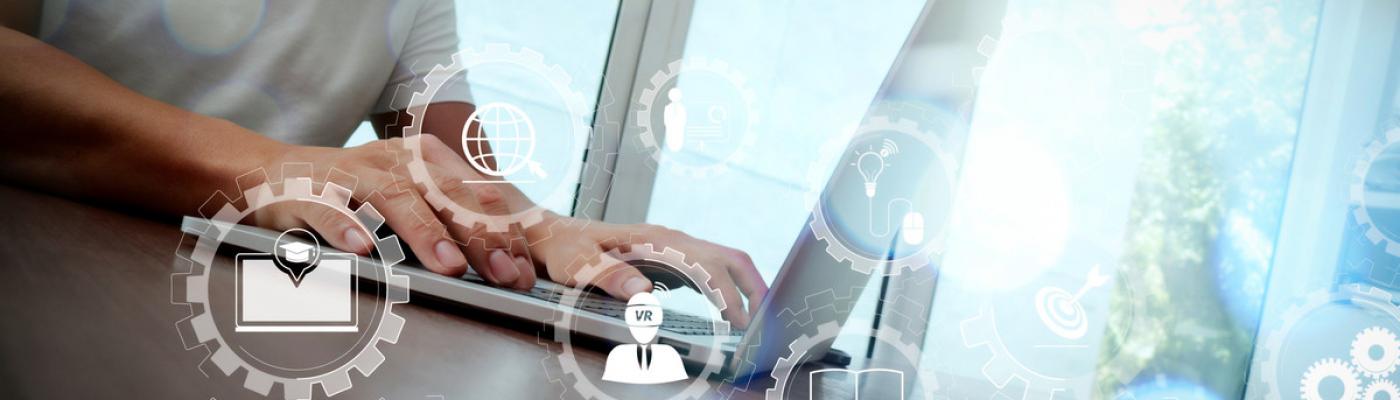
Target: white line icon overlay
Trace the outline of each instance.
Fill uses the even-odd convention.
[[[357,283],[354,277],[355,262],[353,255],[341,253],[324,253],[315,269],[307,272],[297,283],[277,266],[273,255],[264,253],[246,253],[236,255],[235,282],[236,332],[358,332],[358,303],[355,299]]]

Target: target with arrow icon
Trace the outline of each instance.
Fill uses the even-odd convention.
[[[1035,296],[1035,304],[1036,310],[1043,324],[1052,332],[1065,339],[1074,340],[1080,339],[1087,333],[1088,323],[1087,316],[1080,300],[1088,291],[1103,285],[1109,281],[1109,276],[1101,273],[1099,265],[1094,265],[1090,270],[1083,285],[1074,294],[1062,288],[1050,286],[1040,289]]]

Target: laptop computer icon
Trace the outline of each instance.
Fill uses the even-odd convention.
[[[342,253],[323,253],[313,268],[307,268],[304,274],[295,278],[277,265],[279,261],[270,253],[244,253],[235,255],[235,332],[358,332],[356,292],[358,284],[355,268],[357,261],[353,255]]]

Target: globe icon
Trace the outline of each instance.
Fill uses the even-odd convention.
[[[535,174],[543,177],[543,171],[532,159],[536,139],[534,126],[529,117],[519,108],[508,103],[492,102],[477,108],[468,118],[462,137],[462,145],[471,166],[484,174],[497,177],[509,176],[526,167],[530,167]],[[494,167],[486,160],[495,159]]]

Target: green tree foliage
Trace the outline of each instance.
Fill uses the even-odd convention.
[[[1174,37],[1161,51],[1150,118],[1119,273],[1136,283],[1134,290],[1119,286],[1110,300],[1110,320],[1097,375],[1097,398],[1114,398],[1126,382],[1150,382],[1159,375],[1192,381],[1223,398],[1238,398],[1242,393],[1270,259],[1279,223],[1320,5],[1315,1],[1280,2],[1257,0],[1222,2],[1205,0],[1187,2],[1176,15],[1141,28],[1142,33]],[[1126,357],[1118,363],[1109,362],[1112,357]]]

